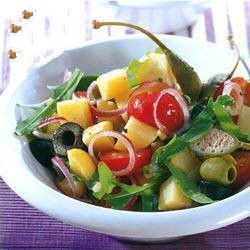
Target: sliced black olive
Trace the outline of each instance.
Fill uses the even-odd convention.
[[[51,141],[43,139],[35,139],[29,142],[29,147],[33,155],[38,162],[45,167],[49,168],[52,167],[51,158],[53,157],[54,153],[53,145]]]
[[[228,197],[232,194],[232,190],[230,188],[224,187],[220,185],[211,182],[205,181],[199,181],[198,184],[199,189],[200,187],[201,192],[206,194],[206,195],[212,199],[216,200],[220,200]]]
[[[82,141],[82,137],[83,129],[77,124],[72,122],[68,122],[63,124],[55,130],[52,139],[53,144],[56,154],[63,156],[67,156],[67,150],[69,150],[75,148],[83,148],[84,146],[83,142]]]

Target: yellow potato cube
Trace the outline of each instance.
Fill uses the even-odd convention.
[[[72,172],[79,176],[85,180],[89,180],[92,176],[94,173],[96,169],[96,167],[93,161],[87,152],[84,151],[80,149],[76,149],[76,148],[68,151],[67,153],[69,161],[70,169],[71,167]]]
[[[141,83],[147,81],[159,81],[159,79],[166,83],[170,84],[170,86],[173,82],[177,82],[169,66],[165,55],[164,54],[154,53],[149,53],[148,55],[139,60],[144,62],[138,72],[136,78],[138,83]]]
[[[140,149],[145,148],[153,142],[157,137],[157,129],[142,122],[132,116],[131,116],[128,121],[125,127],[126,132],[122,132],[122,134],[126,135],[131,141],[134,145],[136,149]],[[125,151],[126,149],[122,142],[119,139],[115,145],[114,149],[121,151]]]
[[[241,132],[246,133],[250,133],[250,107],[246,106],[243,106],[240,112],[238,120],[238,124],[240,128]]]
[[[116,101],[117,106],[119,109],[124,107],[124,106],[128,104],[128,102],[131,91],[130,91],[128,92],[127,92],[124,94],[115,98],[115,103]],[[127,112],[126,112],[122,114],[122,117],[125,122],[129,121],[128,120]]]
[[[97,81],[97,85],[101,94],[103,100],[109,100],[120,96],[124,94],[129,91],[129,87],[128,80],[125,69],[118,69],[109,72],[98,77]]]
[[[124,123],[122,117],[120,116],[114,116],[112,117],[98,117],[98,122],[106,121],[110,121],[113,125],[114,129],[115,130],[119,129],[123,124]],[[118,108],[116,104],[114,102],[110,101],[98,100],[97,103],[97,108],[100,110],[105,111],[116,110]]]
[[[91,140],[96,134],[101,132],[104,131],[109,131],[113,130],[113,124],[109,121],[103,121],[85,129],[83,133],[82,139],[84,143],[84,144],[88,146]],[[112,137],[102,137],[98,139],[97,139],[94,144],[94,151],[97,152],[105,152],[109,151],[113,149],[115,143],[115,139]]]
[[[57,103],[57,111],[58,115],[64,117],[68,122],[72,122],[76,123],[82,127],[82,128],[86,128],[92,125],[93,123],[92,119],[92,115],[86,98],[80,98],[82,99],[71,100],[67,100],[60,102]]]
[[[159,198],[158,209],[161,210],[175,210],[187,208],[191,207],[192,203],[192,200],[184,194],[174,180],[173,177],[169,177],[161,186],[160,189]]]

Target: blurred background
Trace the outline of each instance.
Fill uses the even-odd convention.
[[[19,76],[23,74],[32,63],[39,62],[42,58],[50,56],[68,47],[82,44],[86,41],[91,40],[98,40],[110,37],[120,37],[124,35],[130,35],[135,33],[133,30],[116,27],[104,27],[99,30],[92,30],[91,23],[92,19],[105,20],[121,20],[140,25],[156,33],[186,36],[203,41],[209,41],[215,43],[224,48],[231,47],[227,40],[227,34],[232,34],[240,48],[241,54],[245,57],[249,57],[250,39],[250,1],[246,0],[192,1],[143,0],[94,0],[54,1],[42,0],[44,1],[30,0],[23,1],[17,0],[8,0],[0,10],[0,93],[4,90],[9,83],[16,84],[18,83]],[[16,33],[10,33],[10,27],[11,23],[22,28]],[[24,18],[22,13],[25,9],[34,15],[27,19]],[[13,59],[9,59],[9,50],[12,50],[11,56],[17,58]]]

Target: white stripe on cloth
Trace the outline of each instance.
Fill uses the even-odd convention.
[[[205,17],[204,15],[200,15],[199,19],[197,21],[194,25],[192,29],[192,37],[197,40],[205,41],[206,39],[205,21]]]
[[[244,13],[244,2],[242,1],[228,0],[227,2],[229,15],[232,28],[232,32],[235,40],[239,47],[242,55],[248,55],[249,53],[247,42],[246,29],[246,25]]]
[[[215,36],[215,43],[216,43],[220,46],[226,48],[230,48],[230,45],[227,39],[228,33],[229,35],[228,25],[227,12],[225,6],[225,0],[221,0],[219,1],[213,2],[211,6],[213,15],[213,19]]]

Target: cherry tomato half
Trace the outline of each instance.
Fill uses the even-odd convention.
[[[240,151],[232,153],[232,155],[236,161],[238,163],[236,164],[237,170],[237,177],[233,184],[232,185],[233,187],[238,188],[250,181],[250,152],[248,151]]]
[[[137,94],[131,97],[128,103],[128,105],[127,112],[129,117],[133,116],[142,122],[152,126],[155,126],[153,115],[153,105],[159,95],[159,92],[145,92]]]
[[[154,120],[153,111],[153,105],[156,101],[161,92],[144,92],[131,97],[131,99],[129,100],[127,112],[128,112],[128,116],[133,116],[142,122],[152,126],[157,127]],[[179,104],[173,96],[166,94],[160,99],[159,103],[159,107],[157,111],[157,116],[160,122],[166,127],[167,133],[171,133],[180,129],[183,123],[183,112]]]
[[[109,152],[107,152],[100,155],[100,160],[104,162],[112,171],[118,171],[123,169],[126,168],[129,162],[129,153],[125,152],[113,151]],[[136,152],[136,158],[135,165],[133,169],[130,174],[134,174],[138,172],[143,166],[147,165],[150,161],[152,156],[152,152],[151,148],[145,148]]]
[[[87,92],[85,91],[78,91],[74,92],[74,93],[77,98],[82,98],[87,96]]]

